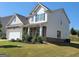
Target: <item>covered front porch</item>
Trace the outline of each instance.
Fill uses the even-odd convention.
[[[46,36],[46,26],[39,26],[37,27],[23,27],[23,32],[26,33],[31,36],[35,35],[40,36]]]

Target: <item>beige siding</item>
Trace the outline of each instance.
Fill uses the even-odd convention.
[[[16,16],[15,17],[12,21],[10,25],[22,24],[23,24],[20,19]],[[15,20],[16,18],[16,22]]]

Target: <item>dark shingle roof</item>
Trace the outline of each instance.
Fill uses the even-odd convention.
[[[29,23],[28,18],[19,14],[17,14],[13,15],[4,17],[0,17],[0,20],[3,27],[3,31],[5,34],[6,30],[6,26],[13,20],[11,18],[15,16],[16,16],[21,20],[24,25]]]
[[[22,15],[18,14],[15,15],[21,20],[24,25],[29,23],[28,18]]]

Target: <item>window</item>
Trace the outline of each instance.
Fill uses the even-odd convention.
[[[45,36],[46,36],[46,26],[43,26],[42,35]]]
[[[39,21],[39,15],[36,15],[35,21],[37,21],[35,22]]]
[[[61,31],[58,30],[57,33],[57,38],[61,38]]]
[[[43,14],[41,14],[41,19],[44,20],[45,20],[45,13]]]
[[[40,21],[45,20],[45,13],[41,14],[38,15],[37,13],[35,20],[36,21]]]

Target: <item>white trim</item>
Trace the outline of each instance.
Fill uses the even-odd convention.
[[[40,26],[40,28],[39,35],[42,36],[42,26]]]
[[[30,27],[28,27],[28,35],[30,35]]]
[[[47,10],[49,9],[47,8],[43,5],[44,4],[38,3],[35,7],[30,14],[31,14],[35,11],[33,10],[38,10],[36,9],[40,6],[46,9]]]
[[[12,17],[6,26],[7,27],[14,19],[13,20],[14,16],[16,19],[16,17],[21,21],[22,25],[23,23],[17,15],[16,14],[12,16]]]
[[[7,26],[8,26],[15,16],[12,16],[12,17],[8,23],[7,22]]]

